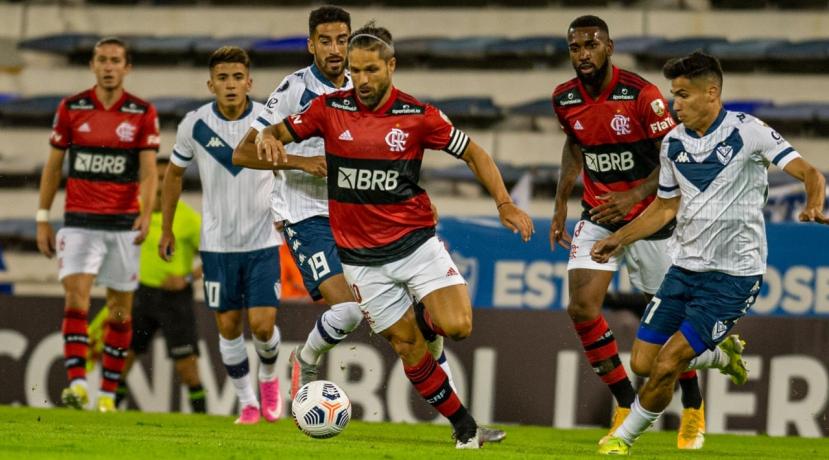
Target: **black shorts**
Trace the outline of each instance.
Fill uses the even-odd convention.
[[[156,331],[160,328],[166,341],[168,356],[173,359],[178,359],[193,355],[199,356],[192,284],[180,291],[168,291],[150,287],[140,284],[135,293],[132,314],[133,334],[131,346],[136,355],[145,353]]]

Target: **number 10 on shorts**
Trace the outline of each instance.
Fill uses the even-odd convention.
[[[205,293],[208,305],[211,308],[219,308],[220,304],[220,290],[221,284],[216,281],[204,281]]]

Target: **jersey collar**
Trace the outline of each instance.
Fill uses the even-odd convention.
[[[347,71],[344,71],[344,81],[342,87],[338,87],[332,82],[328,78],[316,65],[314,62],[310,67],[312,74],[322,83],[326,86],[336,89],[341,89],[346,87],[349,81],[349,76]]]
[[[214,114],[224,121],[237,121],[245,118],[252,112],[253,108],[253,104],[249,96],[246,96],[246,109],[237,120],[230,120],[225,117],[218,108],[218,104],[215,100],[211,103],[211,107]]]
[[[399,92],[396,87],[392,86],[390,95],[387,101],[381,106],[379,106],[375,109],[371,109],[363,104],[360,100],[356,89],[354,89],[354,97],[356,101],[358,107],[361,112],[369,113],[380,114],[387,112],[393,104],[396,99],[397,99]]]
[[[610,83],[595,100],[588,92],[584,86],[580,78],[576,77],[578,87],[586,101],[591,104],[600,102],[606,100],[610,95],[618,83],[619,79],[619,69],[615,66],[611,64],[612,78]]]
[[[120,98],[109,108],[105,108],[100,100],[98,99],[96,91],[97,85],[95,85],[89,90],[90,98],[95,106],[100,110],[106,111],[110,111],[119,110],[126,100],[127,98],[127,94],[126,90],[122,90],[122,94]]]
[[[703,135],[703,137],[708,135],[714,132],[722,123],[727,113],[725,109],[722,107],[717,117],[714,121],[709,127]],[[685,129],[686,134],[693,138],[700,138],[700,136],[694,131],[686,127]]]

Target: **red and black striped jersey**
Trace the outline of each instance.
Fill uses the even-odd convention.
[[[623,70],[614,66],[612,80],[609,86],[595,99],[590,96],[579,79],[574,78],[556,87],[552,99],[554,109],[563,130],[583,152],[583,177],[584,191],[582,199],[586,217],[588,210],[603,203],[597,197],[611,191],[624,191],[634,188],[644,181],[654,169],[659,168],[659,153],[656,142],[675,126],[665,100],[656,86],[634,73]],[[604,226],[614,230],[637,216],[652,202],[655,196],[650,196],[634,206],[621,224]]]
[[[103,107],[92,88],[62,100],[57,110],[50,139],[51,146],[69,152],[69,174],[66,186],[65,226],[115,230],[129,230],[139,212],[138,194],[139,186],[139,152],[143,150],[158,150],[160,141],[158,120],[155,108],[152,104],[125,92],[119,100],[108,109]]]
[[[324,139],[328,176],[329,215],[332,229],[342,262],[355,265],[381,265],[407,256],[435,233],[431,203],[426,193],[418,184],[424,149],[443,150],[459,158],[465,151],[470,139],[453,125],[438,109],[392,87],[389,100],[373,111],[366,107],[356,97],[354,90],[341,91],[317,97],[304,112],[286,117],[285,125],[297,142],[317,135]]]

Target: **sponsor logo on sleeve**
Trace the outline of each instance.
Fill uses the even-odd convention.
[[[666,108],[663,100],[658,98],[653,100],[650,104],[651,108],[655,114],[659,117],[663,117],[666,112]]]

